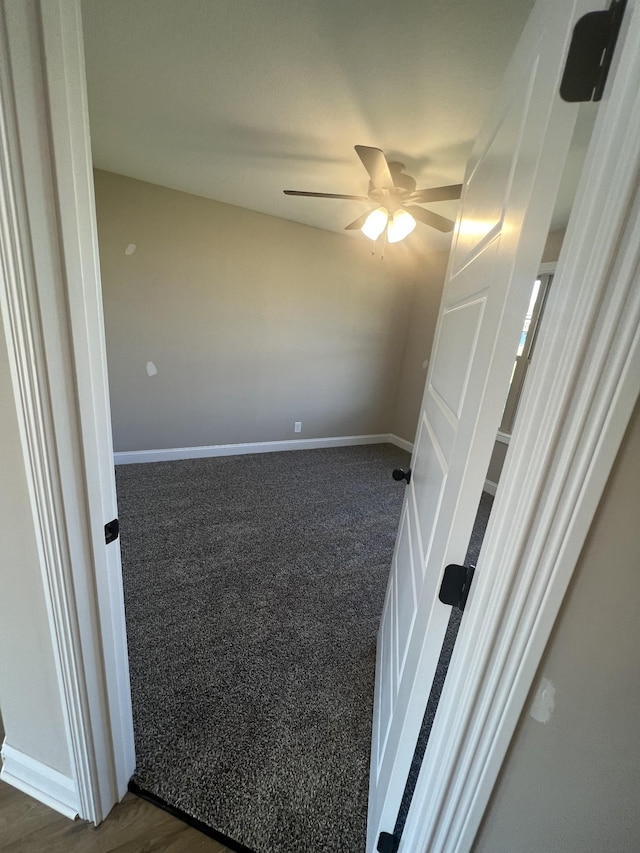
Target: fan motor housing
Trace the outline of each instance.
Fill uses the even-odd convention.
[[[389,168],[393,180],[395,193],[402,199],[416,190],[416,180],[404,172],[405,166],[403,163],[393,161],[388,163]],[[390,188],[386,192],[375,188],[372,181],[369,181],[368,192],[369,197],[376,202],[381,201],[389,194]]]

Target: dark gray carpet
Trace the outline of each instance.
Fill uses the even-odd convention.
[[[117,477],[137,758],[136,784],[257,853],[297,853],[364,850],[376,636],[405,486],[391,480],[392,468],[409,464],[409,455],[390,445],[367,446],[126,466],[117,468]]]

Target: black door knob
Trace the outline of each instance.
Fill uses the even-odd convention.
[[[392,475],[394,480],[399,481],[406,480],[406,483],[409,484],[411,477],[411,469],[406,470],[398,468],[393,470]]]

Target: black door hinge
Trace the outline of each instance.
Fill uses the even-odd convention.
[[[105,539],[105,543],[109,544],[117,539],[119,535],[119,520],[116,518],[104,525]]]
[[[378,853],[395,853],[398,846],[394,835],[383,831],[379,836],[376,849],[377,849]]]
[[[445,568],[443,578],[439,592],[439,600],[445,604],[454,606],[463,611],[466,604],[475,569],[475,566],[465,566],[454,564],[450,564]]]
[[[606,10],[590,12],[579,19],[575,25],[560,86],[560,96],[567,102],[601,101],[626,5],[626,0],[612,0],[610,7]]]

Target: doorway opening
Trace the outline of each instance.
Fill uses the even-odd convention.
[[[149,375],[151,375],[150,373]],[[135,247],[134,246],[134,248],[135,248]]]
[[[148,465],[131,485],[132,493],[149,489],[150,497],[139,502],[138,514],[128,511],[122,484],[136,473],[133,467],[117,469],[124,566],[131,594],[127,603],[130,637],[138,760],[138,782],[193,813],[193,790],[198,787],[209,810],[199,816],[235,838],[256,839],[237,826],[244,815],[272,836],[292,822],[282,802],[288,798],[312,840],[293,839],[299,848],[319,850],[331,844],[337,820],[342,817],[342,843],[349,849],[349,833],[365,834],[375,639],[397,524],[384,504],[401,502],[403,489],[391,481],[391,469],[409,466],[402,450],[385,447],[374,467],[371,449],[313,450],[317,457],[358,460],[357,465],[343,461],[330,477],[325,464],[325,507],[333,502],[334,531],[325,544],[327,555],[347,564],[341,577],[307,564],[289,584],[283,566],[285,554],[323,518],[319,511],[309,512],[304,496],[264,523],[263,572],[272,582],[258,597],[256,513],[249,510],[257,497],[260,512],[279,508],[265,482],[279,480],[278,495],[295,482],[313,494],[313,480],[300,455],[259,459],[260,477],[239,473],[251,459],[178,460],[171,449],[219,444],[249,444],[282,437],[284,414],[291,406],[293,380],[308,382],[309,413],[289,412],[288,424],[303,436],[323,433],[323,413],[333,418],[329,435],[361,437],[359,414],[368,414],[367,433],[385,432],[383,409],[395,395],[393,368],[405,345],[397,334],[403,312],[400,298],[411,283],[389,282],[390,263],[372,265],[369,246],[363,244],[356,276],[354,242],[317,230],[318,252],[305,258],[311,230],[278,219],[266,225],[260,215],[227,205],[211,214],[215,203],[121,175],[127,169],[111,165],[111,174],[96,172],[98,226],[110,223],[100,234],[103,281],[114,285],[105,312],[112,387],[122,378],[126,394],[112,394],[113,430],[117,452],[143,453],[153,447],[167,452],[158,466],[193,472],[182,496],[170,496],[170,485]],[[219,532],[226,523],[226,541],[236,546],[244,580],[233,564],[224,585],[225,604],[213,600],[195,567],[198,536],[196,519],[206,527],[200,546],[229,556]],[[320,630],[309,606],[300,632],[293,627],[292,613],[309,597],[316,606],[321,593],[325,596],[329,630],[343,630],[332,646],[335,663],[332,674],[313,664],[314,643]],[[282,635],[288,632],[290,675],[280,694],[299,715],[283,737],[270,736],[267,723],[285,721],[272,700],[283,673],[270,673],[275,649],[286,651]],[[238,666],[219,667],[210,650],[215,636],[228,643],[246,668],[248,694],[238,688]],[[363,538],[339,550],[345,513],[336,493],[347,486],[353,493],[351,519]],[[209,779],[212,707],[224,723],[216,777]],[[307,777],[287,763],[295,750],[312,765],[323,796],[314,793]],[[200,288],[201,303],[189,305],[186,275],[198,266],[208,272]],[[164,572],[165,592],[160,593],[158,576],[130,559],[133,536],[155,570]],[[203,365],[184,344],[189,342],[201,354],[204,340],[228,343]],[[381,472],[378,507],[363,499],[369,488],[365,468]],[[216,300],[211,284],[235,268],[233,301],[226,291]],[[347,793],[330,767],[343,774],[348,762],[359,780]],[[312,732],[306,721],[323,696],[325,716]],[[366,656],[355,636],[356,621],[369,631]],[[273,383],[243,387],[241,380],[249,371]],[[348,575],[359,580],[361,604],[348,593]],[[239,705],[249,712],[245,724],[229,728]],[[314,331],[322,325],[331,336],[321,352]],[[282,264],[296,288],[276,268],[276,249],[284,246]],[[182,729],[170,726],[169,710],[178,704]],[[325,356],[334,367],[328,378],[316,370]],[[189,392],[196,385],[205,391],[190,410]],[[215,411],[202,403],[210,389],[216,388]],[[353,565],[367,553],[368,571],[357,574]],[[118,193],[123,200],[116,210],[101,202]],[[171,402],[167,413],[158,407],[159,388]],[[165,428],[169,420],[184,430],[178,439]],[[187,249],[177,258],[170,255],[180,237]],[[187,791],[175,787],[176,770],[185,778]],[[260,785],[265,781],[279,786],[275,796]],[[239,499],[240,486],[252,483],[251,493]],[[318,682],[313,700],[304,679]],[[119,414],[125,409],[130,416],[126,431]],[[315,763],[332,748],[332,762]],[[252,761],[247,742],[262,753]],[[146,423],[140,415],[139,401],[150,414]],[[147,619],[149,608],[157,608],[154,625]],[[209,249],[204,259],[195,250],[204,243]],[[222,487],[222,494],[211,494],[212,480]],[[280,460],[281,475],[266,470]],[[233,767],[232,749],[244,759]],[[131,595],[147,604],[143,614]],[[344,653],[339,641],[352,633]],[[276,775],[285,767],[288,785]],[[204,437],[215,416],[217,429]],[[197,658],[194,668],[187,665],[188,654]],[[296,656],[307,650],[305,667]],[[131,288],[132,269],[140,287]],[[271,408],[269,423],[264,416],[267,401]],[[248,611],[262,615],[258,626]],[[312,577],[301,583],[304,568]],[[221,795],[223,776],[228,795]]]

